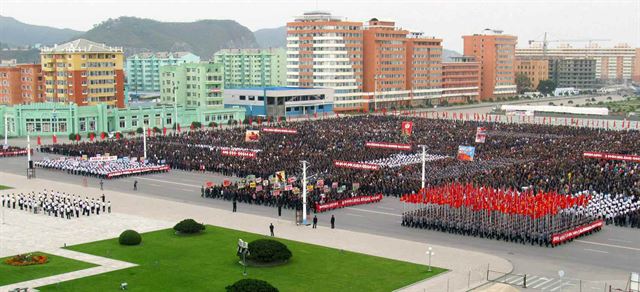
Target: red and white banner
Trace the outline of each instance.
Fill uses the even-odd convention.
[[[640,162],[640,156],[635,155],[617,154],[610,153],[596,152],[584,152],[582,157],[610,160],[620,160],[627,161]]]
[[[237,150],[228,149],[224,149],[220,151],[223,156],[225,156],[244,157],[245,158],[256,158],[257,154],[258,153],[253,151]]]
[[[115,161],[117,160],[117,156],[97,156],[95,157],[91,157],[90,156],[89,161]]]
[[[315,211],[319,213],[339,208],[347,207],[351,206],[371,203],[378,202],[382,200],[383,196],[382,194],[378,194],[373,196],[359,196],[340,200],[328,203],[322,204],[317,203]]]
[[[19,150],[17,151],[0,151],[0,156],[12,156],[25,155],[27,154],[27,150]],[[32,152],[33,154],[33,149]]]
[[[107,178],[111,178],[124,175],[134,174],[147,172],[156,171],[169,171],[170,168],[169,165],[164,165],[160,166],[146,167],[141,168],[131,169],[119,171],[112,172],[107,174]]]
[[[299,132],[295,129],[285,128],[262,128],[262,131],[267,133],[271,133],[290,134],[296,134]]]
[[[334,160],[334,165],[335,167],[346,168],[358,169],[367,170],[376,170],[380,169],[380,166],[375,164],[366,163],[352,162],[346,161]]]
[[[484,127],[477,127],[477,129],[475,139],[475,143],[485,143],[486,137],[486,128]]]
[[[411,144],[398,144],[394,143],[376,142],[366,142],[365,146],[369,148],[381,148],[397,150],[409,151],[413,149]]]
[[[571,239],[588,232],[596,228],[602,227],[604,224],[604,220],[599,220],[589,224],[581,226],[571,230],[561,233],[552,235],[552,243],[555,244],[563,242]]]
[[[403,135],[410,136],[412,135],[413,126],[413,122],[409,121],[403,121],[401,125],[401,132]]]

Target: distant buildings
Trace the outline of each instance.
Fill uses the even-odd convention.
[[[549,79],[549,60],[545,59],[537,58],[516,58],[515,65],[516,71],[516,75],[521,74],[525,75],[531,83],[531,90],[535,91],[540,81],[547,80]]]
[[[554,58],[549,60],[548,59],[549,69],[549,79],[554,81],[557,88],[563,88],[572,87],[578,89],[594,89],[597,85],[596,81],[597,71],[597,61],[592,58],[572,58],[570,59]]]
[[[40,64],[16,64],[15,62],[7,63],[0,64],[0,104],[12,105],[41,102],[44,101],[44,93],[42,73]]]
[[[595,60],[596,78],[601,82],[621,82],[627,80],[633,80],[640,83],[640,49],[631,47],[625,44],[621,44],[610,48],[604,48],[597,46],[591,46],[583,48],[574,48],[567,45],[554,48],[547,48],[546,54],[542,47],[538,47],[520,48],[516,50],[516,56],[521,57],[554,58],[573,59],[578,59],[591,58]]]
[[[185,63],[196,63],[200,62],[200,57],[189,52],[159,52],[155,53],[140,53],[126,58],[126,72],[127,86],[129,94],[135,94],[141,92],[160,92],[160,66],[177,65]]]
[[[515,48],[517,41],[517,37],[503,34],[500,30],[485,30],[482,34],[478,34],[463,36],[464,44],[464,55],[473,56],[481,63],[481,75],[480,98],[486,100],[498,97],[506,97],[516,95],[515,72]]]
[[[177,103],[178,106],[191,107],[223,108],[223,100],[222,93],[224,89],[224,80],[223,65],[211,62],[201,62],[199,63],[185,63],[173,66],[164,66],[160,68],[161,103],[167,105],[173,105]]]
[[[275,48],[273,49],[226,49],[216,52],[213,57],[213,62],[222,64],[223,68],[225,84],[225,88],[261,87],[276,86],[286,86],[286,56],[285,49],[281,48]]]
[[[78,39],[65,44],[42,48],[41,53],[42,72],[44,76],[45,96],[47,102],[73,102],[82,106],[102,103],[119,107],[124,107],[124,73],[123,69],[124,63],[123,49],[119,47],[112,47],[83,39]]]
[[[442,100],[449,103],[460,102],[467,102],[473,100],[478,100],[480,96],[480,81],[481,71],[480,62],[476,61],[474,57],[464,56],[453,58],[451,62],[442,62],[442,85],[443,89],[442,96]]]
[[[247,116],[287,117],[294,115],[300,115],[321,116],[325,114],[332,113],[334,100],[334,90],[330,88],[306,88],[284,87],[255,87],[251,88],[227,89],[224,93],[224,101],[225,107],[240,107],[244,108]]]

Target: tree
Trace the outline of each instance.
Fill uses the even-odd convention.
[[[523,93],[527,91],[531,91],[532,85],[531,81],[526,74],[522,73],[517,73],[515,79],[516,84],[518,93]]]
[[[550,94],[555,90],[557,85],[551,80],[543,80],[539,82],[537,89],[540,92],[544,94]]]

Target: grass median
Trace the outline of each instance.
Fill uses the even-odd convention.
[[[47,256],[49,260],[46,264],[23,266],[12,266],[5,263],[5,261],[8,257],[0,259],[0,286],[17,283],[30,280],[51,276],[84,269],[95,267],[93,264],[62,257],[39,252],[34,252],[33,254],[43,255]]]
[[[114,290],[123,282],[128,283],[129,289],[136,291],[223,291],[225,287],[243,278],[241,266],[236,255],[237,243],[239,238],[249,242],[265,236],[212,226],[208,226],[204,234],[193,236],[178,236],[170,229],[142,234],[142,244],[138,246],[121,246],[116,239],[112,239],[68,247],[72,250],[134,263],[140,265],[135,267],[48,286],[37,288],[43,291],[101,291]],[[249,267],[247,277],[264,280],[270,283],[281,291],[390,291],[433,276],[442,273],[445,269],[433,268],[433,272],[427,272],[426,266],[293,241],[278,239],[292,251],[293,257],[286,265],[271,267]]]

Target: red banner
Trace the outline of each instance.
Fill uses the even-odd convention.
[[[552,243],[555,244],[563,242],[579,236],[592,230],[601,227],[605,224],[603,220],[599,220],[589,224],[581,226],[571,230],[561,233],[552,235]]]
[[[264,132],[271,133],[290,134],[296,134],[299,132],[295,129],[283,128],[262,128],[263,133]]]
[[[413,126],[413,122],[409,121],[403,121],[401,125],[401,132],[403,135],[410,136],[412,135]]]
[[[170,167],[168,165],[165,165],[161,166],[147,167],[141,168],[118,171],[117,171],[106,174],[107,178],[111,178],[123,175],[142,173],[153,171],[169,171]]]
[[[369,148],[381,148],[397,150],[401,150],[408,151],[412,150],[412,145],[410,144],[398,144],[394,143],[374,142],[366,142],[365,146]]]
[[[8,151],[1,151],[0,149],[0,156],[10,156],[25,155],[27,154],[27,150]],[[32,152],[33,154],[33,149]]]
[[[317,203],[315,211],[319,213],[339,208],[347,207],[351,206],[356,205],[366,204],[381,201],[383,197],[381,193],[373,196],[359,196],[340,200],[328,203],[322,204]]]
[[[584,152],[582,157],[610,160],[620,160],[627,161],[640,162],[640,156],[633,155],[617,154],[610,153],[596,152]]]
[[[334,165],[335,167],[346,168],[358,169],[367,170],[377,170],[381,167],[379,165],[366,163],[353,162],[345,161],[334,160]]]
[[[220,151],[223,156],[225,156],[244,157],[245,158],[256,158],[257,153],[253,151],[238,150],[224,149]]]

